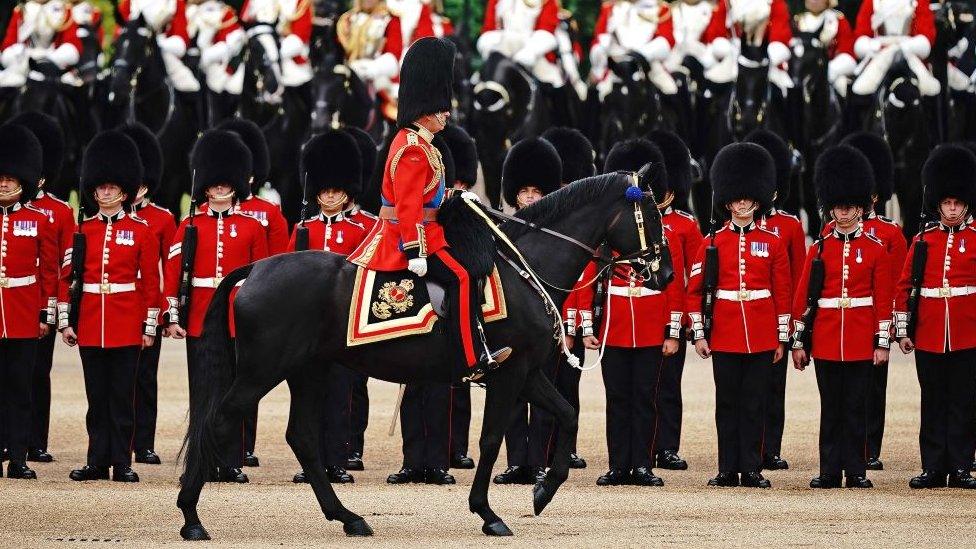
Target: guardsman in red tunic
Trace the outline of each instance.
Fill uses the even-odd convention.
[[[39,338],[46,336],[51,329],[46,320],[53,314],[48,304],[57,291],[57,271],[55,267],[57,248],[54,223],[45,213],[29,205],[29,201],[37,192],[42,173],[42,149],[40,143],[28,129],[18,125],[9,124],[0,128],[0,243],[0,396],[6,410],[2,418],[9,426],[7,445],[9,451],[8,478],[35,479],[37,474],[26,465],[31,428],[31,404],[34,362]]]
[[[457,362],[466,379],[477,380],[510,355],[512,349],[504,347],[493,353],[478,350],[485,345],[477,344],[480,303],[476,284],[463,267],[451,256],[442,227],[436,222],[436,213],[445,195],[444,168],[440,153],[432,144],[434,134],[445,126],[451,107],[452,83],[455,46],[445,39],[425,38],[415,43],[408,51],[402,66],[398,116],[398,132],[393,139],[385,165],[381,197],[380,221],[349,259],[353,263],[371,269],[385,271],[409,270],[419,276],[429,275],[445,286],[451,298],[449,339],[458,353]]]
[[[151,199],[160,185],[163,167],[162,151],[155,135],[143,124],[133,123],[123,127],[122,131],[136,143],[143,167],[143,180],[131,209],[132,215],[146,221],[154,237],[161,259],[167,256],[176,230],[174,215],[167,209],[154,204]],[[162,337],[157,337],[153,345],[141,351],[136,378],[135,416],[135,433],[133,442],[136,463],[160,464],[160,457],[154,452],[157,411],[157,375]]]
[[[789,194],[791,181],[794,170],[793,154],[789,146],[776,134],[764,129],[758,129],[747,135],[745,141],[757,144],[766,149],[773,158],[776,169],[776,193],[774,197],[774,206],[759,217],[758,224],[761,228],[771,231],[781,237],[786,248],[790,264],[791,296],[795,293],[802,270],[805,256],[805,233],[802,224],[798,218],[775,207],[785,201]],[[786,381],[789,355],[785,355],[773,365],[770,381],[763,439],[763,470],[781,470],[790,468],[788,462],[780,456],[785,420]]]
[[[189,381],[193,391],[202,365],[196,361],[196,350],[208,306],[215,290],[226,275],[238,268],[268,256],[266,231],[258,220],[235,209],[237,197],[246,195],[252,171],[250,151],[238,134],[223,130],[209,130],[199,138],[191,155],[191,167],[195,172],[193,198],[196,203],[207,203],[207,209],[184,219],[178,227],[164,265],[164,284],[166,337],[186,339]],[[190,281],[191,289],[188,310],[181,310],[179,304],[184,235],[191,223],[196,227],[197,239]],[[216,480],[223,482],[248,482],[247,476],[239,469],[244,454],[243,449],[228,456],[229,466],[220,470]],[[231,316],[230,334],[234,336],[234,324]]]
[[[923,168],[924,207],[938,218],[938,222],[928,224],[914,240],[896,289],[895,304],[895,335],[904,354],[914,351],[921,394],[921,421],[919,439],[923,472],[910,480],[910,487],[918,489],[943,487],[976,488],[976,481],[969,472],[973,452],[976,381],[976,233],[971,216],[971,206],[976,200],[976,185],[972,179],[976,169],[976,158],[970,150],[958,145],[943,145],[934,150]]]
[[[607,407],[606,418],[609,471],[597,479],[597,485],[664,486],[664,481],[653,472],[658,425],[656,400],[665,356],[670,356],[678,351],[685,305],[684,260],[676,234],[665,226],[663,235],[668,243],[675,270],[675,280],[663,291],[646,289],[638,273],[629,265],[619,265],[609,283],[600,338],[605,346],[601,369],[606,390]],[[662,208],[670,197],[664,156],[654,144],[642,138],[617,143],[608,154],[603,172],[637,171],[646,164],[652,164],[652,192]]]
[[[691,157],[689,149],[677,134],[662,130],[654,130],[647,135],[648,139],[657,146],[663,155],[668,177],[668,186],[672,197],[671,203],[661,210],[664,225],[675,234],[670,241],[672,247],[680,247],[684,260],[683,271],[687,277],[703,239],[698,223],[694,216],[674,205],[687,204],[692,184]],[[686,356],[686,337],[679,339],[679,348],[677,352],[664,358],[657,395],[658,430],[655,443],[657,467],[670,470],[687,470],[688,464],[678,453],[680,445],[683,406],[681,390],[681,383]],[[681,280],[682,287],[686,288],[687,280]]]
[[[42,179],[38,183],[39,189],[29,205],[44,213],[53,225],[57,250],[55,262],[51,267],[59,274],[64,251],[72,246],[72,235],[76,226],[74,210],[68,204],[43,190],[46,181],[56,181],[60,174],[64,145],[64,136],[59,124],[53,117],[39,112],[25,112],[11,119],[10,123],[21,125],[31,131],[40,142],[43,155]],[[39,340],[34,365],[33,390],[31,402],[31,432],[28,444],[28,461],[48,463],[55,459],[47,450],[50,418],[51,392],[50,374],[52,366],[56,332],[56,314],[50,314],[46,320],[50,328],[49,333]],[[48,309],[53,312],[56,308],[57,295],[49,297]]]
[[[547,140],[537,137],[531,137],[518,142],[508,152],[503,164],[502,183],[504,200],[518,210],[527,207],[559,188],[561,181],[561,161],[557,151]],[[546,448],[551,431],[552,417],[544,411],[531,407],[526,403],[522,403],[505,435],[505,441],[508,466],[505,471],[494,477],[494,484],[535,484],[545,477],[547,462]]]
[[[144,180],[137,145],[121,131],[111,130],[96,135],[85,152],[81,176],[82,198],[87,208],[98,212],[84,220],[79,229],[87,241],[80,302],[71,303],[68,290],[73,277],[73,247],[67,251],[62,266],[58,308],[58,328],[66,345],[79,345],[88,400],[87,426],[89,438],[87,465],[71,472],[70,479],[77,481],[107,479],[109,465],[113,469],[112,480],[120,482],[139,482],[139,477],[131,468],[133,430],[133,392],[140,350],[154,345],[161,302],[158,244],[147,222],[126,213]],[[69,318],[77,313],[77,326],[70,326]],[[81,308],[72,312],[75,305]]]
[[[766,150],[752,143],[734,143],[722,149],[712,165],[711,174],[715,205],[731,214],[731,220],[705,239],[696,256],[689,278],[687,307],[696,351],[703,358],[713,357],[713,371],[716,384],[716,419],[718,439],[719,474],[708,482],[710,486],[741,486],[767,488],[771,485],[760,473],[762,462],[761,449],[766,400],[771,366],[782,358],[788,338],[791,302],[789,259],[784,242],[776,234],[758,226],[753,214],[765,211],[772,206],[775,189],[775,168],[773,160]],[[708,286],[709,278],[717,274],[714,292]],[[717,261],[716,273],[708,260],[716,255]],[[713,305],[711,317],[707,306],[710,301]]]
[[[865,402],[870,388],[871,370],[887,363],[890,344],[893,286],[890,276],[890,257],[879,239],[863,231],[862,213],[872,207],[873,171],[868,159],[856,149],[843,145],[828,149],[817,159],[814,180],[823,215],[835,221],[832,230],[809,247],[793,306],[794,340],[792,353],[795,369],[803,371],[812,358],[816,361],[816,376],[821,402],[819,449],[820,453],[820,474],[810,481],[811,488],[840,488],[845,475],[847,488],[872,488],[872,482],[866,478],[865,434],[866,430]]]

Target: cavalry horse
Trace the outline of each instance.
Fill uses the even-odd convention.
[[[626,55],[610,57],[608,65],[613,81],[610,90],[600,103],[596,134],[597,162],[601,167],[613,145],[622,140],[643,136],[653,129],[658,129],[664,125],[661,95],[649,78],[651,67],[649,63],[641,54],[629,51]]]
[[[337,363],[393,384],[451,380],[453,368],[448,357],[454,356],[440,320],[431,333],[347,347],[348,316],[358,267],[330,252],[308,251],[275,256],[234,271],[218,287],[208,310],[198,356],[205,372],[192,384],[188,432],[183,446],[184,468],[177,504],[186,520],[180,535],[187,540],[210,539],[196,511],[202,488],[229,450],[240,451],[233,442],[245,412],[282,381],[288,382],[292,397],[286,437],[307,476],[326,519],[342,521],[346,535],[367,536],[374,532],[363,518],[341,505],[327,477],[320,455],[320,411],[332,365]],[[487,391],[478,467],[468,500],[470,510],[483,520],[483,532],[490,537],[513,534],[488,503],[488,487],[503,437],[518,407],[517,400],[525,400],[557,417],[559,433],[554,462],[545,479],[533,488],[533,512],[540,514],[568,476],[568,460],[577,428],[576,414],[543,373],[542,367],[554,361],[561,335],[558,317],[562,302],[602,243],[622,254],[603,263],[628,262],[647,276],[645,286],[660,290],[675,276],[663,240],[661,216],[643,175],[619,172],[576,181],[515,214],[521,222],[507,221],[499,228],[518,253],[502,247],[497,265],[507,304],[507,318],[484,325],[488,341],[515,349],[503,366],[484,377]],[[446,203],[439,214],[460,261],[479,264],[477,276],[490,272],[495,250],[488,223],[480,206],[457,196]],[[230,339],[228,330],[229,296],[235,285],[246,279],[233,302],[237,338]],[[531,284],[522,276],[529,268],[551,291]],[[464,222],[464,231],[447,221],[445,215]],[[476,261],[465,260],[464,255],[480,258]]]
[[[948,0],[941,5],[936,15],[937,33],[936,47],[932,50],[962,48],[954,54],[954,64],[959,74],[971,77],[976,71],[976,10],[969,0]],[[976,93],[971,88],[957,89],[949,85],[948,101],[947,140],[951,142],[976,140]],[[965,40],[963,49],[960,44],[961,39]]]

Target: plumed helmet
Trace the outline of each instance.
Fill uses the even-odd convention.
[[[941,201],[947,198],[955,198],[964,202],[971,208],[976,200],[976,155],[968,148],[962,145],[954,144],[944,144],[934,149],[930,154],[922,169],[922,182],[924,186],[924,205],[931,212],[938,213]]]
[[[715,208],[719,212],[723,212],[725,205],[739,199],[751,199],[758,203],[761,212],[770,208],[776,187],[776,177],[775,166],[772,156],[762,147],[753,143],[740,142],[727,145],[720,150],[713,162],[710,171],[710,178],[713,188]]]
[[[691,153],[684,141],[674,132],[663,130],[653,130],[646,135],[647,139],[656,145],[662,154],[667,171],[669,188],[680,202],[685,202],[691,191],[692,179]]]
[[[569,183],[592,176],[596,173],[595,158],[595,152],[591,142],[578,129],[566,127],[551,127],[541,135],[554,146],[558,153],[562,164],[562,183]]]
[[[141,123],[134,122],[121,127],[121,131],[133,140],[137,146],[143,167],[143,180],[148,188],[147,195],[151,197],[159,187],[162,178],[163,164],[162,149],[154,133]]]
[[[370,180],[376,167],[378,152],[376,144],[372,137],[364,130],[358,127],[352,126],[346,126],[342,129],[353,137],[357,144],[359,152],[362,170],[361,180],[364,189]]]
[[[430,37],[425,37],[413,43],[407,50],[401,66],[398,98],[397,127],[405,128],[423,116],[452,110],[453,78],[456,46],[447,39]]]
[[[660,204],[665,204],[669,190],[668,172],[665,158],[661,151],[654,143],[644,138],[635,138],[617,142],[611,149],[607,155],[604,167],[604,173],[619,171],[637,172],[646,164],[652,164],[649,180],[655,200]]]
[[[873,171],[867,157],[856,148],[846,145],[839,145],[827,149],[820,154],[815,165],[814,183],[819,204],[827,218],[832,208],[840,206],[859,206],[866,211],[871,209],[874,180]]]
[[[894,161],[891,149],[885,139],[876,134],[868,132],[856,132],[842,139],[841,144],[851,146],[857,149],[866,156],[873,169],[875,187],[872,192],[876,195],[879,203],[883,204],[890,200],[893,194]]]
[[[455,180],[448,180],[447,185],[452,186],[456,181],[460,181],[469,189],[477,183],[478,161],[478,156],[474,139],[466,131],[459,126],[450,124],[437,134],[443,138],[451,152],[455,168]]]
[[[252,172],[252,162],[250,150],[238,134],[230,131],[212,129],[202,134],[198,139],[191,153],[191,169],[194,175],[193,186],[193,198],[198,203],[206,202],[206,190],[218,184],[226,184],[233,188],[238,202],[249,194],[249,183]]]
[[[25,203],[35,198],[37,194],[39,181],[42,175],[43,156],[41,143],[29,129],[18,124],[8,123],[0,128],[0,175],[14,177],[19,181],[22,191],[18,199],[20,203]]]
[[[46,181],[52,182],[59,177],[62,168],[65,145],[65,137],[60,125],[55,118],[47,114],[35,111],[27,111],[16,116],[9,122],[23,126],[33,133],[41,145],[43,156],[42,178]]]
[[[536,187],[545,195],[559,189],[561,182],[561,162],[558,153],[551,143],[539,137],[530,137],[518,142],[509,149],[503,164],[502,182],[504,199],[510,205],[516,205],[519,191],[525,187],[532,186]]]
[[[239,118],[235,118],[224,121],[217,128],[238,134],[250,151],[252,160],[253,185],[263,185],[268,179],[270,172],[270,155],[265,137],[261,129],[251,120]],[[247,193],[240,198],[245,198]]]
[[[98,186],[108,183],[117,184],[128,197],[121,205],[127,209],[134,201],[143,180],[143,168],[136,143],[120,130],[107,130],[96,135],[89,144],[84,153],[81,171],[81,185],[86,199],[92,195]],[[86,203],[86,207],[93,214],[94,202]]]
[[[353,201],[362,191],[362,163],[359,148],[351,134],[341,130],[329,130],[313,137],[303,147],[301,156],[302,170],[301,175],[306,178],[305,183],[310,204],[314,203],[316,196],[325,189],[338,189],[344,191]]]
[[[791,179],[793,172],[793,155],[788,144],[778,135],[766,129],[755,129],[745,137],[745,141],[759,145],[765,149],[773,158],[776,174],[776,202],[781,204],[789,197]]]

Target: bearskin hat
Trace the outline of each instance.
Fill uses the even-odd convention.
[[[358,145],[350,133],[340,130],[329,130],[324,133],[315,136],[304,145],[301,156],[302,176],[306,178],[305,182],[309,203],[313,203],[316,196],[325,189],[342,189],[353,201],[362,191],[362,161]]]
[[[883,204],[890,200],[893,194],[893,185],[894,163],[892,152],[887,142],[881,136],[867,132],[856,132],[842,139],[841,144],[851,146],[858,150],[868,158],[873,170],[875,187],[873,192],[877,197],[879,203]]]
[[[939,146],[932,151],[922,169],[922,181],[925,190],[924,205],[932,212],[938,212],[940,202],[947,198],[955,198],[964,202],[971,207],[976,203],[976,155],[967,147],[957,144],[945,144]]]
[[[361,181],[364,189],[372,177],[376,167],[378,152],[375,141],[366,131],[361,128],[353,126],[346,126],[342,129],[355,139],[358,147],[362,171]]]
[[[466,131],[459,126],[450,124],[437,134],[442,137],[449,147],[454,163],[456,180],[447,180],[448,186],[452,186],[455,181],[460,181],[469,188],[473,187],[477,182],[478,162],[478,156],[474,140]]]
[[[874,178],[872,167],[867,157],[856,148],[846,145],[839,145],[827,149],[819,156],[815,165],[814,182],[818,200],[825,215],[829,217],[829,213],[832,208],[840,206],[859,206],[866,211],[871,209]]]
[[[41,143],[29,129],[18,124],[9,123],[0,128],[0,175],[14,177],[19,181],[22,191],[18,200],[23,203],[33,200],[37,194],[39,181],[42,177],[43,155]]]
[[[646,138],[657,146],[663,156],[665,165],[667,171],[669,188],[680,202],[685,202],[691,190],[692,183],[691,160],[691,153],[684,141],[676,133],[664,130],[655,130],[648,133]]]
[[[154,133],[141,123],[133,122],[122,127],[121,131],[133,140],[138,147],[140,159],[143,166],[143,180],[148,188],[147,195],[151,197],[158,188],[161,182],[163,167],[162,149]]]
[[[764,148],[757,144],[740,142],[727,145],[720,150],[713,162],[710,171],[710,178],[713,188],[715,206],[717,211],[724,211],[724,206],[738,199],[746,198],[758,202],[760,211],[764,211],[771,207],[776,187],[776,174],[774,160]]]
[[[89,144],[84,153],[81,171],[81,186],[86,197],[92,195],[97,187],[103,184],[110,183],[117,184],[128,197],[121,205],[127,209],[134,201],[143,180],[143,169],[137,145],[133,140],[120,130],[107,130],[96,135]],[[95,204],[89,203],[87,207],[92,208]]]
[[[535,186],[545,195],[559,189],[562,181],[561,174],[561,163],[559,155],[554,146],[544,139],[537,137],[531,137],[518,142],[509,150],[503,164],[502,183],[504,200],[510,205],[516,205],[519,190],[528,186]]]
[[[456,167],[452,151],[447,141],[438,133],[434,138],[432,143],[438,150],[441,154],[443,164],[445,169],[444,174],[444,179],[448,186],[451,186],[453,182],[457,180]]]
[[[251,120],[239,118],[235,118],[224,121],[217,128],[238,134],[251,153],[253,181],[251,183],[255,185],[263,185],[268,179],[270,172],[270,155],[265,137],[261,129]]]
[[[238,201],[249,195],[249,182],[252,172],[251,152],[237,133],[223,130],[209,130],[199,137],[191,153],[191,168],[194,174],[193,187],[193,198],[198,203],[206,202],[206,189],[222,183],[233,187]]]
[[[782,204],[789,195],[791,179],[793,172],[793,155],[788,144],[778,135],[766,129],[756,129],[746,136],[745,141],[759,145],[765,149],[773,158],[776,174],[776,202]]]
[[[649,178],[655,199],[659,203],[663,203],[669,190],[668,174],[665,157],[657,146],[646,138],[635,138],[615,143],[607,155],[604,167],[604,173],[619,171],[637,172],[645,165],[650,163],[652,171]]]
[[[456,46],[449,40],[441,38],[425,37],[413,43],[406,52],[401,66],[398,98],[397,127],[406,128],[422,116],[451,110],[453,89],[453,80]]]
[[[31,131],[41,144],[43,159],[42,178],[46,181],[52,182],[59,177],[62,168],[65,145],[65,139],[63,131],[55,118],[47,114],[35,111],[28,111],[20,114],[10,120],[11,123],[20,125]]]
[[[563,183],[569,183],[592,176],[596,173],[595,158],[595,151],[590,141],[577,129],[566,127],[551,127],[541,135],[554,146],[558,153],[562,164],[562,177]]]

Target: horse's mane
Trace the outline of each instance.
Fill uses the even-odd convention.
[[[582,179],[568,185],[555,192],[551,193],[532,205],[516,212],[515,216],[535,225],[545,227],[567,216],[582,206],[597,200],[609,193],[622,197],[630,183],[623,177],[616,173],[610,173]],[[522,224],[511,222],[506,222],[500,227],[513,240],[532,229]]]

